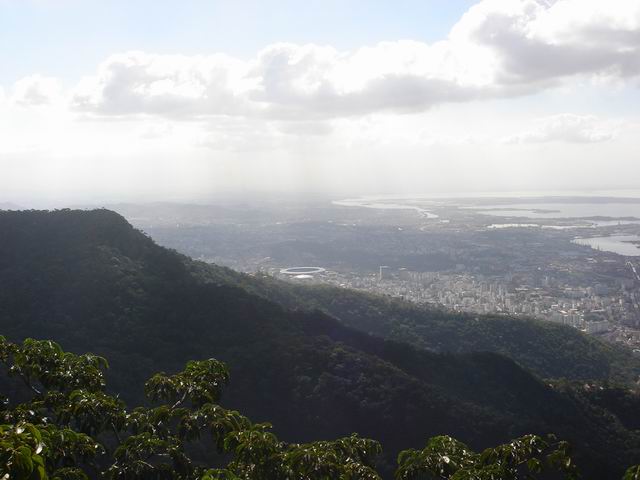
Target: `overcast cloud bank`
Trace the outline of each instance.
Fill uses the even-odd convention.
[[[67,95],[72,110],[101,116],[155,115],[188,120],[210,116],[235,116],[306,121],[389,112],[398,113],[422,112],[438,104],[533,94],[563,84],[576,77],[589,81],[637,80],[640,70],[640,2],[633,0],[613,0],[605,2],[592,0],[484,0],[471,8],[451,30],[447,39],[431,44],[405,40],[382,43],[352,51],[339,51],[329,46],[282,44],[269,45],[248,62],[220,53],[204,56],[163,55],[135,51],[112,55],[99,66],[96,73],[83,78]],[[15,102],[24,105],[39,105],[51,102],[60,94],[55,79],[34,75],[15,83],[12,96]]]

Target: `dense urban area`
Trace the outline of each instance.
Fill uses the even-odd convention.
[[[592,207],[599,213],[605,206],[622,211],[621,215],[592,215],[564,217],[555,200],[527,200],[540,204],[520,209],[512,206],[514,199],[480,199],[428,201],[405,203],[314,200],[304,205],[265,201],[249,205],[191,206],[161,205],[146,206],[120,205],[120,211],[159,242],[200,260],[221,264],[251,274],[266,274],[293,282],[324,283],[383,294],[460,311],[482,314],[491,313],[533,317],[572,326],[593,335],[628,345],[640,354],[640,251],[637,247],[640,221],[628,212],[640,207],[639,200],[566,198],[560,201],[571,210]],[[597,239],[605,240],[602,249]]]

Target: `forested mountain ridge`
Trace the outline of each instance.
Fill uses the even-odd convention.
[[[633,384],[640,380],[640,356],[633,354],[629,348],[620,345],[607,343],[571,327],[537,319],[490,314],[483,315],[448,311],[429,305],[419,305],[399,298],[379,295],[326,285],[294,284],[282,281],[267,275],[248,275],[220,266],[192,262],[193,267],[199,269],[202,276],[214,282],[235,285],[291,309],[313,310],[318,309],[338,319],[345,325],[386,338],[408,343],[435,352],[468,353],[478,351],[489,351],[506,355],[543,378],[563,378],[580,381],[594,380]]]
[[[408,343],[435,352],[467,353],[477,351],[490,351],[508,356],[543,378],[564,378],[572,380],[596,380],[635,384],[640,378],[640,358],[625,347],[608,343],[582,333],[575,328],[534,319],[527,319],[495,315],[481,315],[446,311],[432,306],[419,305],[397,298],[387,297],[323,285],[308,286],[294,285],[283,287],[283,282],[272,278],[263,278],[243,280],[250,290],[291,308],[317,308],[337,318],[346,325],[386,338]]]
[[[256,419],[272,421],[283,438],[298,440],[335,437],[355,431],[384,442],[388,460],[400,449],[420,445],[428,436],[449,433],[479,448],[523,434],[555,432],[574,443],[585,467],[605,479],[604,472],[616,478],[638,453],[638,436],[625,428],[612,413],[572,391],[557,391],[504,356],[489,353],[437,354],[393,340],[385,340],[347,326],[322,311],[291,310],[266,298],[302,295],[290,292],[255,295],[252,280],[225,270],[200,264],[160,247],[113,212],[102,211],[0,212],[0,333],[14,340],[31,337],[56,339],[66,349],[78,352],[91,351],[110,359],[109,384],[126,399],[140,400],[142,381],[156,370],[176,371],[189,359],[216,357],[228,363],[234,380],[226,398],[229,404]]]

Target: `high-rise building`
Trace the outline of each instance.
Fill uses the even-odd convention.
[[[388,273],[387,274],[389,267],[387,266],[380,266],[379,269],[379,281],[381,281],[387,277]]]

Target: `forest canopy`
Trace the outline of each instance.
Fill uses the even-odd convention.
[[[3,373],[18,382],[15,396],[24,400],[3,399],[0,430],[0,475],[7,479],[25,480],[106,478],[110,479],[295,480],[327,480],[331,479],[380,480],[374,464],[383,447],[378,442],[355,435],[334,440],[297,444],[282,442],[272,433],[270,424],[253,422],[242,414],[219,405],[222,393],[230,378],[226,365],[214,359],[188,362],[182,371],[174,374],[158,373],[146,382],[145,389],[150,405],[129,409],[118,398],[105,393],[104,371],[109,365],[104,358],[90,354],[78,355],[64,351],[56,342],[28,339],[17,345],[0,336],[0,360],[4,367]],[[397,480],[431,479],[505,479],[536,478],[548,471],[556,471],[565,479],[578,479],[578,471],[571,458],[569,444],[550,437],[528,435],[478,453],[448,435],[429,438],[424,449],[411,449],[399,453],[395,476]],[[640,465],[628,468],[624,480],[639,479]],[[193,456],[190,446],[202,440],[206,448]]]

